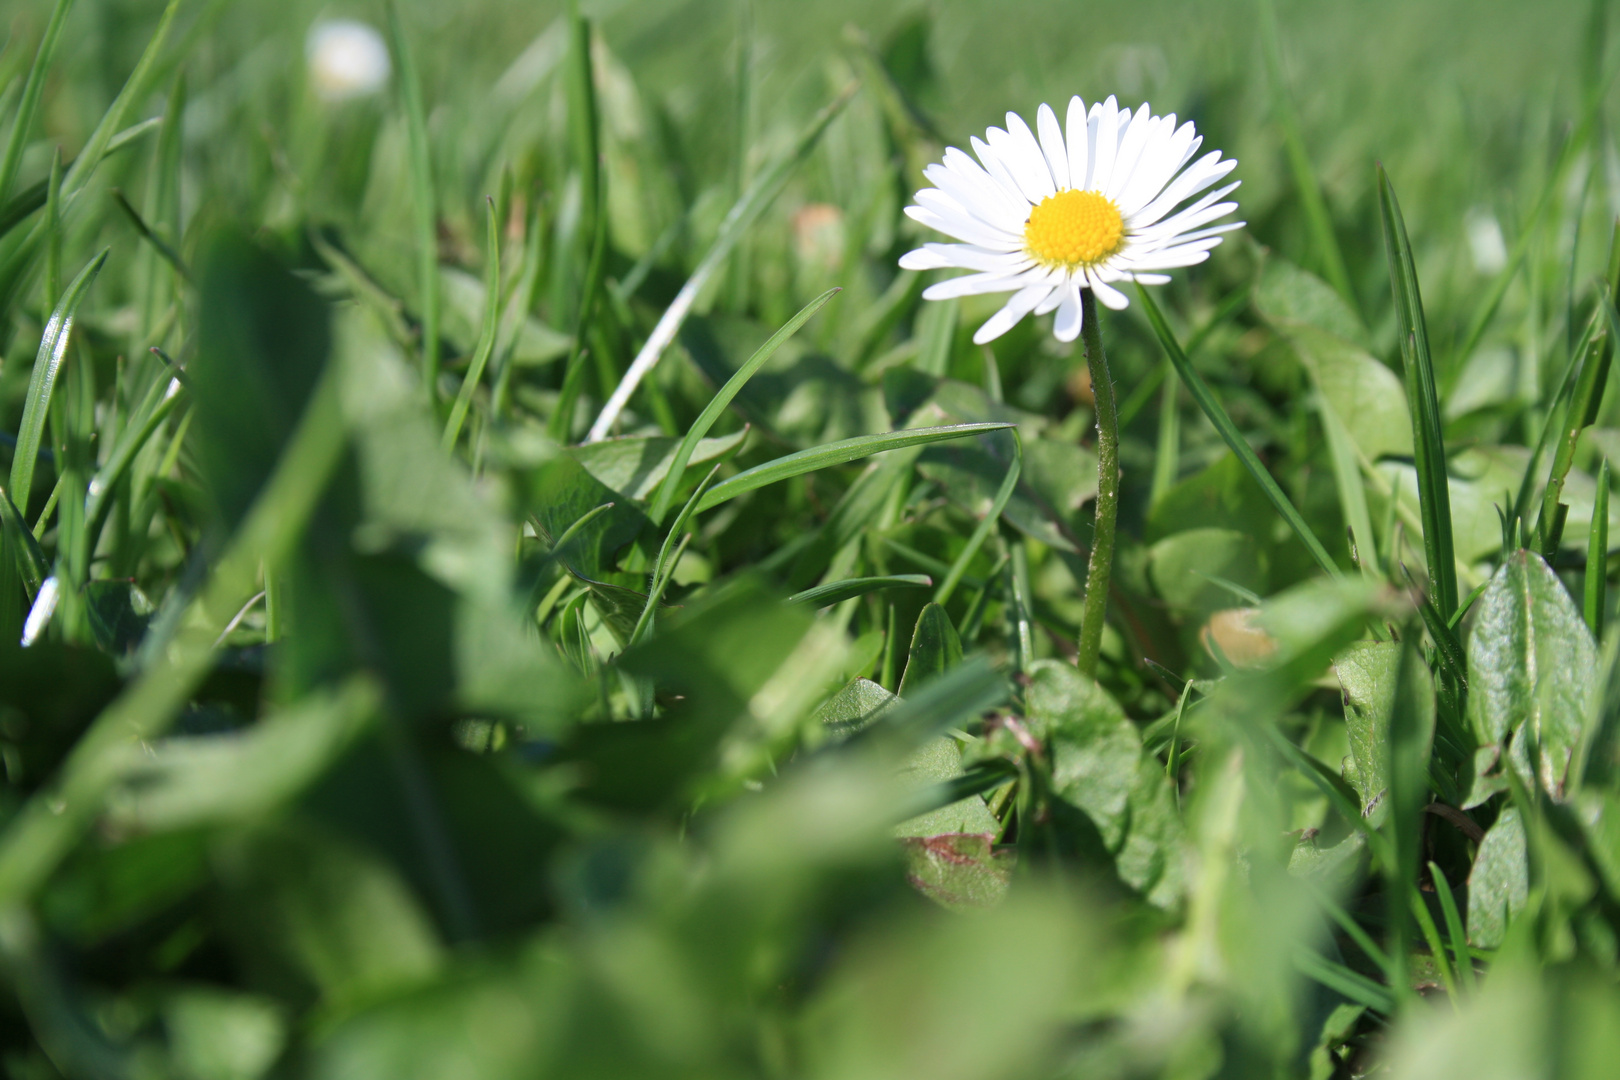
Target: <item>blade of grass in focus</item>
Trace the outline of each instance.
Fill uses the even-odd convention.
[[[1413,442],[1425,552],[1436,605],[1443,619],[1449,619],[1456,609],[1458,598],[1456,566],[1447,464],[1437,392],[1422,301],[1406,227],[1388,175],[1380,163],[1377,169],[1380,213],[1395,302],[1397,328],[1402,355],[1404,375],[1413,428]]]

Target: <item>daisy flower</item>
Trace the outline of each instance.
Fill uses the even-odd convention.
[[[1051,106],[1040,105],[1036,135],[1018,115],[1008,112],[1006,129],[990,127],[984,140],[970,140],[977,161],[954,146],[923,172],[935,186],[918,191],[908,216],[963,243],[927,243],[901,258],[900,266],[913,270],[959,268],[976,272],[929,286],[923,297],[938,300],[986,293],[1013,292],[1006,304],[976,331],[973,340],[981,345],[1002,335],[1026,315],[1056,312],[1054,335],[1062,342],[1074,341],[1082,327],[1081,289],[1090,289],[1103,304],[1118,311],[1129,303],[1114,282],[1166,283],[1170,278],[1161,271],[1200,263],[1238,222],[1211,224],[1236,209],[1236,202],[1221,201],[1239,185],[1235,181],[1182,206],[1223,179],[1237,164],[1216,151],[1192,161],[1202,141],[1190,121],[1177,128],[1175,115],[1154,116],[1146,104],[1134,112],[1119,107],[1114,96],[1088,110],[1078,95],[1069,102],[1066,127],[1061,127]]]

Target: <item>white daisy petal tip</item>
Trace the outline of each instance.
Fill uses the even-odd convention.
[[[1178,121],[1175,114],[1155,115],[1148,104],[1123,109],[1113,94],[1089,106],[1076,94],[1062,113],[1044,102],[1035,110],[1033,124],[1009,111],[1005,128],[993,127],[968,142],[978,162],[956,148],[923,172],[938,187],[921,192],[905,212],[920,223],[965,243],[924,245],[901,256],[900,267],[910,270],[963,269],[974,273],[929,286],[923,297],[938,299],[997,292],[1015,294],[973,334],[980,345],[1001,336],[1027,316],[1053,315],[1052,331],[1057,340],[1071,342],[1081,333],[1081,290],[1089,290],[1100,304],[1116,310],[1129,306],[1129,296],[1114,284],[1161,285],[1171,280],[1167,271],[1200,263],[1241,222],[1221,221],[1237,209],[1237,202],[1223,201],[1237,185],[1236,181],[1210,191],[1237,166],[1215,150],[1193,160],[1203,141],[1191,121]]]

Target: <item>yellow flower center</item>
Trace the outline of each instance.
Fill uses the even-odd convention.
[[[1121,249],[1125,235],[1123,219],[1115,203],[1097,191],[1066,189],[1044,199],[1032,211],[1026,223],[1024,233],[1026,250],[1040,263],[1048,267],[1072,269],[1093,266]]]

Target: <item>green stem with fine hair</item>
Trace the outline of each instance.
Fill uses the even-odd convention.
[[[1090,288],[1081,290],[1083,348],[1088,364],[1097,417],[1098,489],[1095,511],[1095,524],[1088,567],[1078,648],[1077,666],[1083,674],[1094,678],[1099,657],[1113,561],[1119,487],[1117,411],[1112,380],[1103,347],[1095,300]]]

